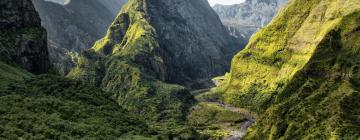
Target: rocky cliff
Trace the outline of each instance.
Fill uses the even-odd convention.
[[[48,72],[50,65],[48,55],[46,35],[46,31],[42,27],[40,23],[41,21],[30,0],[2,0],[0,3],[0,32],[1,30],[0,39],[0,60],[12,65],[18,65],[26,69],[31,72],[36,74],[40,74]]]
[[[192,97],[184,87],[178,85],[168,84],[173,83],[189,86],[193,83],[203,79],[208,79],[215,75],[221,74],[226,71],[232,54],[241,47],[230,37],[216,14],[205,0],[130,0],[124,7],[109,29],[106,36],[97,42],[91,50],[82,54],[79,65],[70,72],[69,77],[80,80],[101,87],[106,91],[117,93],[117,97],[118,101],[130,110],[145,114],[152,114],[151,118],[181,118],[194,101]]]
[[[234,40],[223,26],[218,17],[205,0],[185,1],[170,0],[166,1],[148,1],[147,17],[150,23],[155,30],[157,37],[156,39],[161,49],[160,57],[162,58],[165,65],[164,73],[164,80],[168,82],[175,83],[187,86],[187,83],[191,83],[212,78],[227,71],[229,67],[229,63],[235,52],[241,49],[243,44]]]
[[[228,29],[232,35],[238,38],[249,40],[253,33],[262,27],[268,24],[273,18],[281,7],[286,4],[288,0],[246,0],[244,3],[232,5],[222,5],[216,4],[213,8],[218,14],[223,23]]]
[[[215,12],[211,9],[206,1],[200,0],[195,1],[184,1],[180,2],[176,1],[130,1],[113,23],[106,36],[95,44],[93,50],[99,54],[106,56],[118,54],[125,55],[132,55],[129,58],[135,59],[135,63],[142,66],[147,73],[163,81],[188,86],[200,80],[207,79],[223,73],[228,69],[230,60],[233,54],[242,47],[240,43],[235,41],[228,33],[221,23]]]
[[[67,1],[66,5],[42,0],[33,0],[36,8],[39,13],[42,20],[42,25],[47,29],[50,55],[51,60],[59,72],[63,75],[67,74],[69,71],[75,64],[77,54],[90,48],[94,43],[97,40],[104,36],[108,27],[111,23],[124,2],[125,1],[103,0],[75,0]]]
[[[158,130],[151,129],[147,123],[125,110],[112,99],[110,94],[106,93],[95,87],[77,81],[71,80],[61,77],[42,74],[47,72],[49,67],[49,62],[46,44],[46,32],[40,25],[40,19],[30,0],[1,0],[0,3],[0,76],[0,121],[0,139],[117,139],[148,139],[144,136],[158,135],[158,134],[166,136],[166,133],[160,134]],[[29,72],[43,75],[35,75]]]
[[[359,138],[359,120],[358,115],[360,111],[356,106],[360,105],[359,98],[359,53],[360,1],[354,0],[343,1],[313,0],[304,1],[300,0],[293,0],[266,28],[262,29],[253,36],[246,48],[234,57],[230,74],[225,82],[217,88],[218,94],[226,102],[242,107],[248,108],[259,113],[261,117],[246,138],[251,139],[349,139]]]

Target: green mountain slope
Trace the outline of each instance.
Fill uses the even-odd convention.
[[[336,138],[355,139],[359,137],[359,117],[360,111],[357,107],[359,103],[359,55],[360,1],[354,0],[341,1],[331,0],[311,0],[307,1],[293,0],[280,13],[267,27],[261,30],[253,36],[245,50],[241,51],[233,60],[230,76],[215,91],[216,95],[221,95],[224,101],[256,111],[262,116],[252,129],[246,139],[261,139],[265,138],[274,139],[325,139]]]
[[[187,111],[194,101],[193,97],[190,94],[183,86],[191,87],[191,85],[200,81],[209,79],[212,76],[217,75],[226,70],[227,64],[223,61],[230,61],[230,53],[226,53],[241,47],[236,46],[231,37],[227,34],[225,29],[219,19],[206,1],[183,1],[177,0],[167,1],[163,0],[159,1],[147,0],[130,0],[123,8],[109,29],[107,35],[96,43],[92,49],[82,54],[77,67],[71,71],[68,77],[86,82],[99,87],[108,92],[116,93],[117,98],[120,104],[132,111],[143,114],[148,117],[154,120],[178,119],[183,120],[185,118]],[[209,20],[213,20],[213,29],[209,29],[204,24],[210,24]],[[185,7],[188,9],[180,10]]]
[[[70,72],[69,77],[83,81],[102,88],[106,91],[111,92],[116,94],[117,101],[126,108],[134,112],[141,114],[145,117],[154,120],[179,119],[181,120],[185,118],[186,111],[191,105],[194,100],[187,90],[183,87],[176,85],[167,84],[157,79],[163,77],[164,64],[157,50],[160,49],[155,39],[155,33],[154,29],[145,18],[145,14],[142,11],[144,7],[140,1],[132,0],[123,8],[124,13],[119,15],[110,28],[106,37],[96,43],[92,50],[83,53],[78,66]],[[114,40],[123,38],[122,42]],[[123,44],[124,46],[119,46]]]
[[[15,139],[19,138],[28,139],[81,139],[79,138],[88,139],[98,138],[109,139],[113,139],[128,135],[150,134],[156,131],[150,131],[146,124],[120,107],[116,102],[110,99],[110,95],[99,90],[81,83],[55,76],[45,76],[38,76],[21,81],[11,83],[6,87],[0,89],[0,117],[2,121],[0,121],[0,138],[9,139]]]
[[[5,0],[0,2],[1,7],[5,7],[0,9],[0,52],[1,56],[0,61],[0,139],[130,139],[135,138],[142,139],[151,138],[158,135],[163,136],[168,136],[155,128],[149,126],[144,120],[124,109],[113,99],[112,95],[92,86],[76,81],[56,76],[48,75],[34,75],[49,72],[49,57],[47,53],[46,38],[46,31],[41,27],[39,18],[30,0]]]

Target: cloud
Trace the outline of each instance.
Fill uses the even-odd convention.
[[[208,0],[211,6],[214,6],[216,4],[229,5],[242,3],[246,0]]]
[[[71,1],[69,0],[46,0],[44,1],[49,1],[57,3],[64,5],[69,3]]]

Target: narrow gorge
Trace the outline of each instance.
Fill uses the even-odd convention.
[[[360,0],[246,0],[234,5],[227,5],[229,1],[219,1],[212,8],[207,0],[0,0],[0,139],[8,140],[17,139],[61,139],[152,140],[245,140],[337,139],[356,140],[360,138],[360,41]]]

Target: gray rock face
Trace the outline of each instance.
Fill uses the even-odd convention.
[[[238,38],[243,38],[247,40],[251,37],[251,35],[255,32],[260,28],[268,24],[276,14],[279,9],[285,4],[286,4],[288,0],[245,0],[247,1],[241,4],[229,5],[215,5],[213,8],[218,14],[220,16],[221,20],[231,33],[234,36]]]
[[[47,47],[46,32],[44,28],[42,28],[40,23],[41,21],[38,14],[34,8],[30,0],[1,0],[0,3],[0,45],[0,60],[8,63],[9,64],[18,65],[35,74],[47,73],[50,67]]]
[[[120,9],[119,10],[119,5],[123,5],[128,1],[126,0],[98,0],[99,4],[100,3],[115,14],[117,14],[118,13]],[[80,0],[46,0],[44,1],[49,1],[64,5],[71,3],[69,2],[72,1],[78,1]]]
[[[65,5],[59,4],[62,1],[54,1],[59,3],[57,3],[41,0],[33,0],[35,6],[42,20],[42,25],[48,30],[48,37],[50,56],[52,62],[60,74],[65,75],[68,73],[71,68],[75,66],[76,57],[78,53],[91,48],[94,42],[104,36],[108,27],[112,22],[124,2],[123,0],[116,1],[114,0],[75,0],[67,1]]]
[[[179,84],[188,87],[192,87],[201,81],[208,80],[215,76],[223,74],[229,70],[231,57],[245,45],[230,36],[217,15],[210,6],[206,0],[130,0],[127,8],[122,10],[108,30],[107,36],[98,42],[94,47],[102,56],[121,55],[130,59],[139,66],[146,74],[151,75],[164,82]]]
[[[217,15],[210,6],[206,0],[147,0],[148,8],[148,15],[150,23],[156,30],[160,47],[166,51],[168,56],[165,57],[165,64],[167,65],[168,77],[168,82],[183,84],[189,81],[199,81],[210,78],[214,76],[224,74],[228,69],[232,56],[243,47],[242,42],[238,42],[233,38],[229,34]]]
[[[115,15],[117,15],[120,10],[120,8],[118,7],[120,7],[126,3],[128,1],[126,0],[97,0],[106,7]]]

